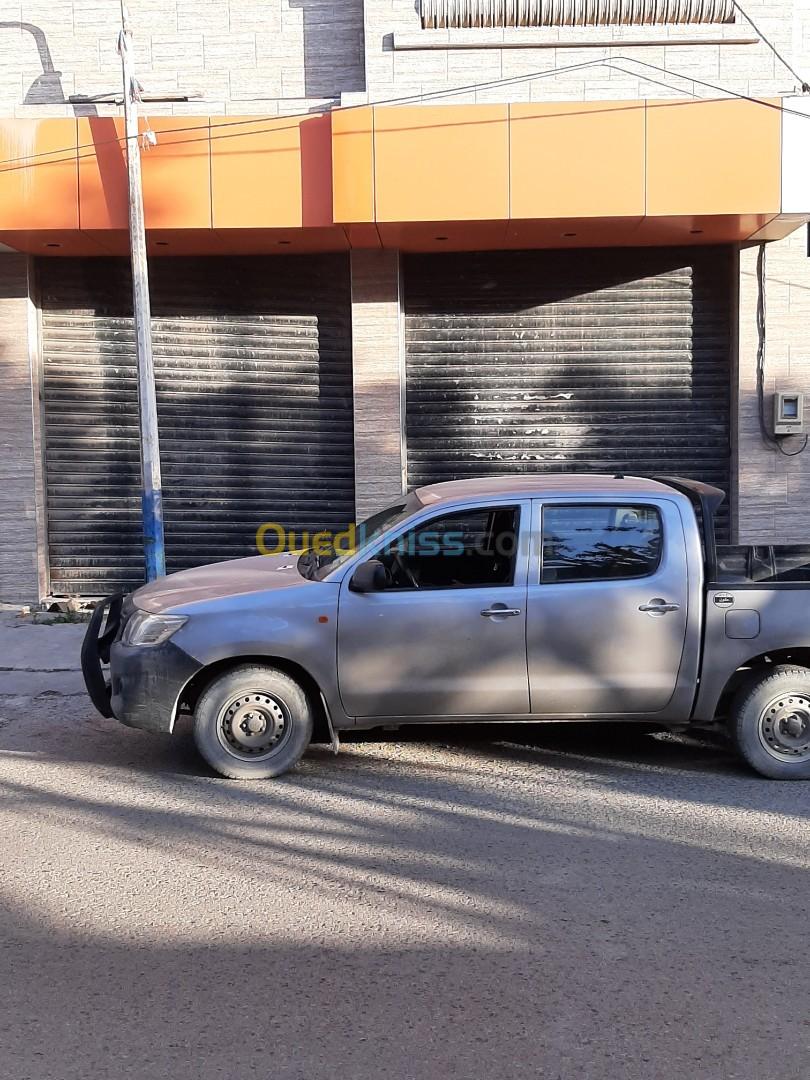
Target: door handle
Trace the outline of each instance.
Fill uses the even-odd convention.
[[[482,617],[500,617],[519,616],[521,613],[521,609],[502,607],[493,607],[495,608],[483,609],[480,613]]]
[[[638,610],[653,615],[659,615],[680,610],[680,605],[676,603],[669,603],[660,598],[655,598],[648,603],[640,605]]]

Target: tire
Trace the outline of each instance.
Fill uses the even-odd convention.
[[[201,695],[195,711],[193,729],[195,743],[202,757],[221,776],[232,779],[249,780],[277,777],[295,767],[310,743],[313,730],[313,710],[306,692],[291,675],[270,666],[243,664],[216,678]]]
[[[763,777],[780,780],[810,780],[810,669],[793,665],[771,667],[767,674],[757,673],[741,686],[733,700],[729,720],[730,735],[735,748],[742,758]]]

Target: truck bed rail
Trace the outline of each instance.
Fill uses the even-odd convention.
[[[748,583],[772,583],[787,582],[810,583],[810,545],[762,546],[724,545],[717,548],[717,569],[713,580],[719,584]]]

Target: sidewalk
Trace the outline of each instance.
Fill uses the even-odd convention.
[[[0,700],[15,698],[33,699],[45,695],[73,695],[85,692],[80,669],[80,649],[86,627],[85,623],[40,623],[34,619],[47,619],[49,616],[18,616],[12,611],[0,611]]]

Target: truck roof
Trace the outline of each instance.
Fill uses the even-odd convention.
[[[535,498],[550,495],[557,497],[591,497],[613,495],[624,499],[654,495],[677,494],[675,489],[664,483],[643,477],[587,473],[550,474],[527,473],[513,476],[471,478],[428,485],[418,488],[416,493],[421,502],[428,504],[477,498],[496,497]]]

